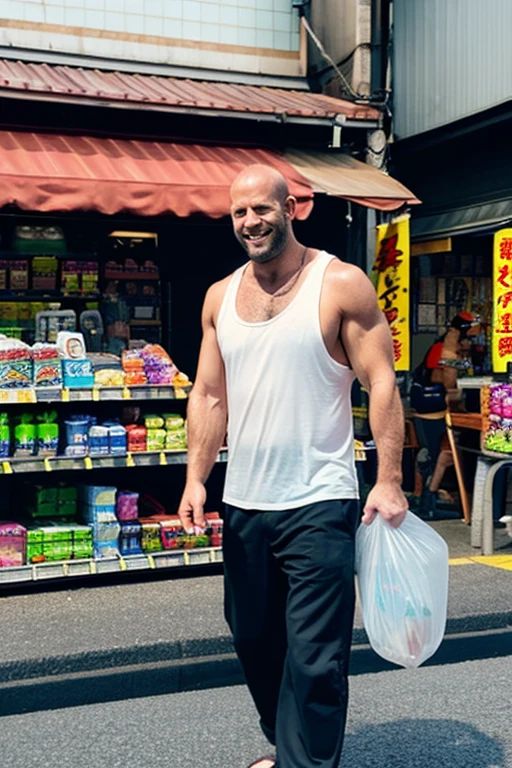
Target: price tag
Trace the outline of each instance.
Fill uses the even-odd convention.
[[[12,466],[10,462],[8,461],[3,461],[2,464],[3,474],[12,474],[13,472]]]
[[[36,403],[36,395],[35,390],[31,389],[26,390],[22,390],[18,391],[17,396],[17,403]]]
[[[148,554],[147,558],[149,565],[150,569],[155,569],[155,562],[153,556],[149,555]]]
[[[167,466],[167,458],[164,452],[160,452],[159,459],[159,465],[162,466]]]
[[[122,391],[122,398],[125,399],[131,399],[131,392],[130,388],[125,386]]]
[[[92,399],[93,401],[98,402],[100,399],[100,395],[99,388],[97,387],[93,387],[92,392]]]
[[[179,387],[175,387],[175,398],[178,399],[187,399],[187,395],[185,391],[181,388]]]
[[[34,389],[0,389],[0,403],[36,403],[36,394]]]
[[[91,457],[87,456],[84,459],[84,466],[86,470],[90,470],[93,469],[93,465],[92,462]]]
[[[119,560],[119,566],[121,571],[125,571],[127,570],[127,566],[126,562],[123,557],[120,557]]]
[[[134,467],[136,466],[135,462],[131,453],[127,453],[126,460],[126,467]]]
[[[51,472],[53,468],[52,469],[51,463],[49,457],[46,457],[44,460],[44,468],[46,472]]]
[[[61,397],[61,401],[64,402],[70,402],[70,393],[68,388],[63,388],[65,389],[62,389]]]

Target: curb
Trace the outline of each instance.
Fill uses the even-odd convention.
[[[147,667],[155,667],[160,664],[189,664],[204,659],[210,664],[217,658],[234,657],[232,638],[226,635],[213,638],[193,639],[182,641],[173,641],[99,651],[87,651],[82,653],[0,662],[0,685],[18,681],[41,679],[47,680],[59,676]],[[476,635],[504,630],[512,630],[512,611],[485,614],[472,614],[447,620],[444,642],[469,635]],[[359,649],[369,647],[367,634],[363,628],[354,628],[352,640],[352,654],[356,653]]]
[[[39,677],[12,680],[0,685],[0,717],[39,711],[44,711],[153,696],[189,692],[244,684],[243,672],[233,652],[210,656],[143,663],[56,674],[45,674]],[[512,627],[447,636],[434,656],[425,663],[425,667],[464,662],[480,659],[508,656],[512,642]],[[350,676],[383,672],[399,672],[400,668],[379,657],[368,645],[356,645],[351,651]]]

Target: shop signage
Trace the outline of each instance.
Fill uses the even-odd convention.
[[[508,228],[497,231],[494,236],[493,261],[493,315],[492,338],[492,356],[494,372],[506,372],[508,363],[512,363],[512,228]]]
[[[387,319],[390,327],[393,340],[395,371],[408,371],[410,366],[410,254],[409,214],[397,218],[388,223],[377,226],[376,260],[372,272],[372,278],[377,291],[379,304]]]

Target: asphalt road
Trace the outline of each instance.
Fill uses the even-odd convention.
[[[259,730],[252,704],[244,687],[236,686],[199,691],[139,698],[8,716],[1,718],[0,741],[1,765],[11,768],[92,768],[245,768],[255,757],[266,752],[267,745]],[[512,656],[453,664],[358,675],[351,681],[351,700],[345,745],[341,768],[509,768],[512,764],[512,719],[510,690],[512,677]]]

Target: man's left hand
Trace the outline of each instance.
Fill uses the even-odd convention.
[[[391,526],[396,528],[400,526],[404,519],[409,506],[406,498],[400,486],[395,483],[377,482],[369,494],[364,509],[364,513],[362,518],[362,522],[367,525],[372,522],[376,514],[380,514]]]

